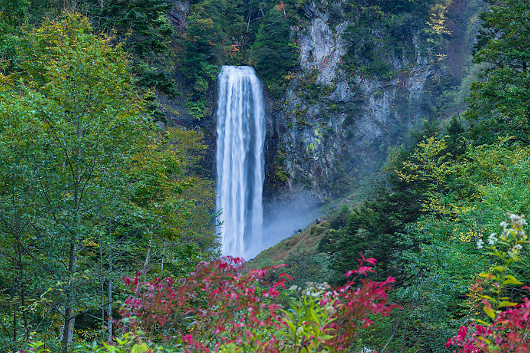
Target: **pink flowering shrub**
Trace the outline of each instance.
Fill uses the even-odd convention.
[[[446,347],[453,345],[461,348],[459,352],[466,353],[513,352],[522,353],[530,351],[530,299],[525,298],[521,304],[510,308],[496,316],[494,322],[490,325],[483,325],[476,323],[460,327],[458,334],[452,338],[446,343]]]
[[[481,300],[483,306],[482,310],[486,314],[488,322],[477,319],[469,325],[460,327],[458,334],[447,341],[446,347],[455,346],[460,348],[459,352],[464,353],[514,352],[519,353],[525,353],[530,351],[530,298],[524,298],[519,304],[511,301],[506,295],[506,287],[523,284],[512,275],[507,274],[509,266],[513,263],[520,260],[518,256],[523,245],[528,243],[527,236],[523,228],[527,224],[523,216],[509,215],[510,223],[502,222],[503,231],[498,240],[495,232],[488,237],[488,254],[495,258],[500,264],[492,267],[489,273],[482,273],[478,279],[471,289]],[[484,242],[481,238],[477,243],[479,249],[483,247]],[[530,286],[522,288],[530,291]]]
[[[139,329],[153,336],[158,332],[163,332],[165,340],[180,342],[192,351],[207,352],[210,348],[229,343],[245,344],[262,347],[265,352],[275,340],[275,335],[271,333],[264,339],[255,333],[257,328],[263,331],[277,331],[281,322],[278,318],[279,307],[269,300],[279,294],[278,287],[285,287],[284,283],[287,276],[281,273],[279,282],[269,285],[264,281],[264,277],[272,270],[276,270],[280,266],[252,271],[246,274],[241,274],[243,259],[227,257],[208,263],[200,263],[194,272],[180,282],[174,284],[170,277],[164,280],[156,279],[152,282],[142,282],[137,275],[134,279],[124,278],[125,283],[133,290],[133,295],[128,298],[120,312],[123,318],[121,322],[129,330],[134,331]]]
[[[344,286],[318,294],[308,292],[301,298],[292,301],[291,307],[286,310],[279,307],[277,300],[289,276],[281,273],[277,282],[267,284],[266,277],[270,272],[278,270],[281,266],[243,272],[243,259],[228,257],[208,263],[202,263],[186,278],[176,283],[170,278],[144,283],[137,275],[134,279],[124,278],[132,293],[120,312],[123,318],[119,324],[122,330],[132,332],[144,332],[150,339],[162,335],[165,342],[175,347],[179,346],[189,352],[202,352],[217,351],[226,352],[249,351],[269,352],[290,351],[315,351],[323,349],[329,352],[345,351],[356,342],[359,329],[373,324],[369,317],[374,314],[387,316],[396,305],[387,305],[386,293],[394,279],[390,278],[383,283],[362,279],[359,284],[355,281],[361,276],[373,270],[368,265],[376,263],[374,259],[360,259],[360,268],[348,272],[346,276],[357,275]]]

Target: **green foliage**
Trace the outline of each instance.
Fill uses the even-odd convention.
[[[290,28],[287,20],[278,8],[272,8],[266,15],[265,20],[259,30],[253,49],[255,53],[256,66],[259,75],[269,86],[274,85],[278,85],[281,89],[284,82],[284,77],[292,70],[296,67],[298,59],[298,48],[297,44],[290,41]]]
[[[373,0],[349,0],[348,3],[352,6],[366,6],[364,7],[376,6],[380,7],[385,12],[396,14],[405,12],[410,13],[425,20],[429,19],[429,11],[434,6],[440,4],[447,5],[450,3],[446,0],[422,0],[418,1],[398,0],[387,1]]]
[[[18,272],[5,274],[27,283],[9,294],[15,298],[16,306],[25,312],[29,303],[45,307],[52,315],[63,314],[52,319],[52,324],[62,320],[63,333],[68,333],[75,317],[81,311],[97,307],[103,293],[91,298],[92,282],[103,284],[107,279],[97,276],[91,250],[112,242],[118,216],[125,210],[130,187],[124,168],[146,140],[149,126],[143,103],[134,90],[134,84],[122,48],[111,46],[108,39],[101,39],[93,35],[87,19],[80,16],[67,14],[63,19],[52,21],[37,29],[32,30],[23,37],[18,64],[10,77],[4,77],[0,116],[3,177],[3,205],[10,203],[15,207],[4,208],[2,236],[6,244],[13,242],[18,243]],[[12,344],[16,346],[20,338],[27,341],[29,332],[39,327],[35,313],[30,316],[24,314],[24,337],[14,337]],[[40,274],[34,266],[42,266],[38,258],[45,259],[47,264]],[[16,333],[18,323],[12,320],[12,329]],[[66,350],[67,338],[62,341],[62,351]],[[51,290],[39,299],[49,286]],[[14,206],[12,200],[19,200]]]
[[[0,4],[0,37],[5,33],[11,32],[23,22],[27,14],[27,10],[30,4],[30,0],[3,0]]]
[[[514,351],[523,351],[528,350],[528,315],[530,307],[529,298],[524,298],[521,303],[513,302],[513,295],[508,294],[523,284],[512,275],[506,275],[507,271],[512,264],[520,261],[519,255],[524,245],[528,244],[526,232],[522,229],[527,223],[523,216],[508,214],[509,222],[500,222],[503,230],[498,239],[496,233],[492,233],[488,238],[489,245],[487,254],[491,256],[496,264],[487,271],[480,274],[475,283],[471,288],[471,296],[481,300],[482,312],[486,314],[485,321],[479,318],[475,318],[473,323],[466,326],[461,326],[457,335],[447,340],[446,347],[453,345],[461,347],[466,351],[474,351],[479,350],[485,352]],[[476,244],[480,250],[483,246],[484,242],[480,239]]]
[[[444,0],[418,1],[359,1],[353,0],[348,3],[349,15],[352,20],[342,35],[347,44],[347,51],[344,57],[344,67],[349,72],[385,80],[391,80],[396,74],[391,64],[394,57],[406,58],[413,60],[415,52],[419,50],[429,55],[439,55],[444,44],[444,36],[450,34],[445,25],[447,7],[452,1]],[[413,32],[419,29],[422,36],[423,42],[428,44],[418,46],[412,42]]]
[[[425,190],[426,195],[430,195],[423,205],[431,210],[415,222],[409,224],[403,233],[395,235],[395,240],[404,248],[393,266],[400,266],[407,275],[397,292],[396,301],[409,305],[411,322],[408,329],[420,332],[426,339],[419,342],[410,336],[406,345],[424,349],[437,349],[459,325],[471,317],[480,317],[480,312],[475,309],[481,298],[474,297],[464,300],[476,275],[488,267],[489,259],[477,249],[476,244],[495,243],[496,235],[485,237],[497,229],[499,223],[510,210],[528,213],[528,187],[524,181],[528,172],[528,150],[522,146],[515,147],[508,141],[500,141],[493,145],[469,146],[461,158],[445,157],[449,164],[444,164],[443,159],[433,159],[425,155],[428,149],[440,144],[436,143],[420,148],[423,152],[412,154],[423,158],[412,158],[417,166],[426,162],[435,168],[420,178],[430,180],[429,185],[446,185],[442,190]],[[512,266],[509,275],[528,282],[529,275],[527,266]],[[516,255],[527,264],[528,250],[524,249]],[[454,172],[457,177],[446,179],[447,173],[438,173],[445,170]],[[500,251],[498,255],[504,256],[514,245],[510,249]]]
[[[155,345],[151,342],[143,342],[141,338],[140,339],[141,332],[133,334],[132,332],[126,332],[123,336],[115,338],[113,343],[92,341],[92,343],[81,344],[74,347],[72,351],[74,353],[150,353],[166,353],[179,352],[176,350],[171,348]],[[28,343],[32,353],[50,353],[51,351],[45,347],[44,343],[36,340],[35,342]],[[20,353],[24,353],[29,352],[24,350]]]
[[[301,250],[297,251],[292,251],[286,258],[284,262],[287,266],[285,272],[292,277],[291,283],[300,287],[304,287],[307,282],[311,282],[318,278],[325,278],[329,273],[328,266],[329,268],[329,263],[328,259],[325,255],[319,254],[312,250]]]
[[[219,69],[215,62],[214,50],[215,44],[219,42],[218,29],[211,17],[205,19],[200,17],[201,12],[188,17],[188,22],[185,45],[186,55],[183,61],[183,73],[187,81],[191,88],[187,103],[189,113],[196,118],[200,118],[208,115],[209,109],[206,100],[206,94],[219,73]]]
[[[285,162],[286,160],[287,153],[284,147],[280,146],[276,152],[274,160],[274,167],[275,165],[274,174],[274,180],[270,183],[276,187],[280,187],[288,181],[289,173],[285,170],[286,166]]]
[[[141,88],[154,89],[173,97],[176,93],[174,81],[169,77],[169,71],[160,55],[167,55],[168,47],[174,32],[167,15],[172,5],[162,0],[134,0],[130,1],[120,0],[82,0],[75,3],[67,1],[45,0],[34,1],[6,0],[1,3],[6,9],[0,12],[4,14],[0,19],[0,27],[5,26],[13,28],[21,24],[24,19],[28,22],[39,24],[49,18],[54,18],[60,15],[63,9],[74,9],[81,10],[88,15],[95,32],[108,34],[117,42],[123,43],[133,64],[135,75],[139,77],[137,83]],[[155,107],[151,106],[149,110],[153,111]]]
[[[345,227],[346,226],[348,221],[348,217],[350,213],[348,206],[344,205],[338,213],[330,220],[329,224],[331,229],[336,230],[338,230]]]
[[[396,315],[383,323],[379,332],[366,332],[363,341],[369,346],[381,346],[389,344],[388,349],[394,350],[406,349],[413,351],[420,349],[439,349],[456,327],[466,306],[460,301],[467,291],[470,281],[484,263],[469,242],[446,248],[452,232],[456,232],[454,223],[437,224],[438,217],[466,210],[461,206],[448,207],[448,201],[460,197],[471,197],[472,189],[462,179],[463,168],[456,165],[466,151],[462,126],[455,119],[447,129],[452,134],[441,139],[436,138],[436,124],[426,124],[423,130],[415,134],[417,144],[408,151],[402,148],[391,153],[385,167],[386,180],[376,188],[372,197],[351,213],[343,226],[346,209],[339,213],[336,221],[332,220],[335,229],[323,237],[319,245],[319,251],[324,251],[331,255],[331,267],[336,273],[344,267],[351,266],[354,254],[361,252],[370,256],[379,256],[381,260],[377,262],[378,272],[382,272],[382,277],[390,275],[397,276],[397,292],[392,298],[405,308],[404,314]],[[333,276],[332,281],[341,282],[341,277]],[[394,335],[397,339],[388,341]],[[450,199],[447,194],[454,195]]]
[[[528,139],[530,115],[530,97],[529,93],[530,77],[528,66],[530,47],[530,18],[527,1],[521,0],[505,0],[501,1],[486,1],[490,5],[490,10],[482,13],[481,18],[484,22],[474,55],[474,62],[483,65],[478,80],[471,85],[470,97],[468,101],[470,108],[466,111],[465,116],[472,124],[470,131],[473,138],[479,143],[490,143],[503,136],[514,136],[516,141],[528,143]]]
[[[318,352],[323,342],[333,337],[327,333],[324,328],[330,325],[335,319],[331,317],[330,313],[334,311],[333,304],[330,300],[325,306],[321,305],[320,297],[326,293],[330,288],[327,283],[319,284],[307,282],[307,287],[301,292],[303,293],[300,299],[292,301],[288,311],[284,311],[285,315],[285,321],[287,328],[287,332],[283,335],[289,340],[289,344],[294,350],[303,349],[308,352]],[[301,290],[294,285],[295,290]]]
[[[156,0],[134,0],[130,1],[118,0],[112,0],[110,1],[98,1],[98,6],[91,6],[91,20],[97,25],[99,30],[109,30],[114,29],[119,41],[125,42],[128,49],[138,58],[144,58],[153,53],[163,52],[167,47],[168,37],[174,32],[166,15],[169,10],[172,6],[164,1]],[[91,5],[91,1],[86,1],[87,5]]]
[[[183,188],[181,198],[192,204],[191,211],[192,216],[187,218],[186,225],[179,237],[179,243],[183,243],[194,244],[199,251],[199,258],[209,258],[216,255],[219,247],[219,240],[215,231],[216,222],[215,217],[212,212],[215,208],[215,186],[210,177],[210,171],[206,169],[205,162],[207,147],[203,142],[203,134],[195,131],[184,131],[177,128],[169,129],[171,140],[174,144],[174,148],[180,152],[179,156],[185,162],[183,172],[179,177],[179,181],[187,183],[187,187]],[[181,256],[181,261],[188,261],[188,266],[181,266],[182,269],[186,268],[191,270],[190,266],[194,266],[195,262],[189,253],[185,256]],[[182,220],[176,217],[175,223],[182,224]]]
[[[112,321],[113,311],[120,297],[119,280],[131,267],[157,273],[185,273],[199,261],[212,255],[217,247],[210,211],[213,207],[213,185],[202,178],[197,165],[204,151],[200,135],[176,131],[160,134],[151,122],[144,99],[138,94],[127,56],[122,46],[112,46],[113,38],[95,36],[87,18],[77,14],[65,13],[60,19],[48,21],[38,28],[31,28],[5,45],[16,45],[11,63],[0,76],[0,219],[0,275],[0,319],[6,334],[0,335],[0,350],[16,352],[31,336],[40,338],[52,352],[66,352],[74,326],[74,337],[82,332],[104,334],[102,328]],[[191,195],[185,193],[194,187],[198,188]]]
[[[215,81],[219,72],[219,65],[226,64],[241,64],[238,58],[240,44],[233,39],[241,36],[243,28],[243,21],[241,3],[231,0],[214,1],[210,0],[202,0],[192,5],[190,14],[187,19],[186,31],[183,44],[185,55],[182,62],[181,70],[190,88],[186,103],[188,112],[195,118],[199,119],[206,116],[211,112],[207,98],[207,93]]]
[[[406,248],[394,234],[404,233],[409,225],[417,220],[421,215],[431,212],[436,212],[431,205],[437,191],[446,189],[454,182],[454,173],[447,170],[448,164],[447,146],[444,142],[428,136],[435,132],[430,131],[431,126],[427,124],[423,132],[415,136],[421,142],[410,151],[399,149],[390,154],[385,169],[387,173],[387,180],[377,187],[372,199],[365,201],[362,206],[354,210],[350,216],[346,227],[341,227],[337,230],[330,231],[322,240],[318,248],[332,254],[332,267],[337,273],[347,267],[352,265],[352,255],[361,252],[369,256],[378,257],[378,271],[382,277],[391,275],[397,278],[398,283],[404,279],[404,273],[399,272],[400,251]],[[459,129],[453,128],[454,133],[458,133]],[[463,142],[454,136],[454,140]],[[433,179],[430,175],[436,175]]]
[[[408,34],[405,25],[411,18],[397,17],[384,13],[379,6],[372,6],[370,7],[360,7],[358,15],[355,24],[351,24],[347,27],[342,36],[348,45],[346,53],[344,57],[344,67],[351,72],[358,72],[363,75],[374,76],[386,80],[391,79],[393,75],[390,65],[384,60],[395,54],[395,49],[392,44],[398,40],[403,41]],[[398,24],[397,31],[390,29],[396,26],[396,21],[398,18],[402,20],[403,24]],[[380,29],[379,31],[373,31],[374,27]],[[392,38],[397,35],[399,38]]]

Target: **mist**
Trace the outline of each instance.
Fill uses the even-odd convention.
[[[264,205],[265,211],[262,232],[262,240],[261,244],[256,244],[248,250],[246,260],[249,260],[257,256],[260,252],[273,246],[282,240],[287,238],[306,227],[312,222],[314,222],[317,218],[323,216],[319,209],[321,204],[313,201],[308,197],[300,196],[288,203],[284,202],[279,203],[275,202]]]

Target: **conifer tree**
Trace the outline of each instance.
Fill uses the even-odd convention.
[[[267,14],[265,20],[260,27],[253,50],[256,52],[256,67],[260,76],[269,84],[274,81],[278,82],[285,75],[297,65],[298,54],[296,45],[290,41],[290,29],[288,20],[284,16],[283,11],[274,6]]]

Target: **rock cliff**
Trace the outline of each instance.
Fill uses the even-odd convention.
[[[343,58],[347,50],[347,46],[342,36],[349,24],[356,24],[351,19],[331,26],[329,12],[320,10],[314,1],[304,9],[307,19],[305,25],[292,28],[292,32],[300,47],[300,72],[295,73],[291,83],[282,99],[269,101],[266,195],[273,200],[306,191],[316,200],[322,201],[346,192],[362,176],[373,169],[384,157],[391,146],[403,142],[408,131],[419,121],[432,118],[442,92],[441,82],[453,77],[451,70],[447,67],[444,56],[436,57],[425,53],[419,30],[412,27],[403,43],[412,55],[391,55],[386,59],[394,73],[392,78],[381,79],[374,75],[350,74],[343,67]],[[341,2],[324,2],[324,7],[341,6]]]
[[[265,203],[290,200],[300,195],[309,196],[313,201],[320,202],[348,193],[353,185],[384,160],[389,148],[404,142],[409,131],[423,120],[439,119],[448,112],[441,112],[447,101],[443,93],[459,87],[468,58],[458,53],[468,52],[458,48],[464,45],[469,46],[476,24],[469,19],[476,14],[480,0],[454,0],[442,14],[448,31],[438,35],[439,41],[435,43],[425,30],[425,21],[408,14],[383,19],[393,22],[385,27],[378,23],[362,22],[360,14],[352,13],[347,0],[316,0],[299,2],[305,4],[297,9],[302,20],[291,26],[291,40],[299,45],[299,69],[289,73],[289,83],[280,96],[265,87],[267,113]],[[215,148],[215,105],[216,95],[213,89],[210,93],[210,117],[199,122],[187,118],[183,111],[179,119],[202,127],[207,133],[213,152]],[[370,58],[350,52],[353,44],[344,33],[353,33],[358,27],[361,42],[366,32],[371,37],[372,53]],[[175,17],[185,27],[188,1],[178,1]],[[374,61],[383,68],[374,67]]]

